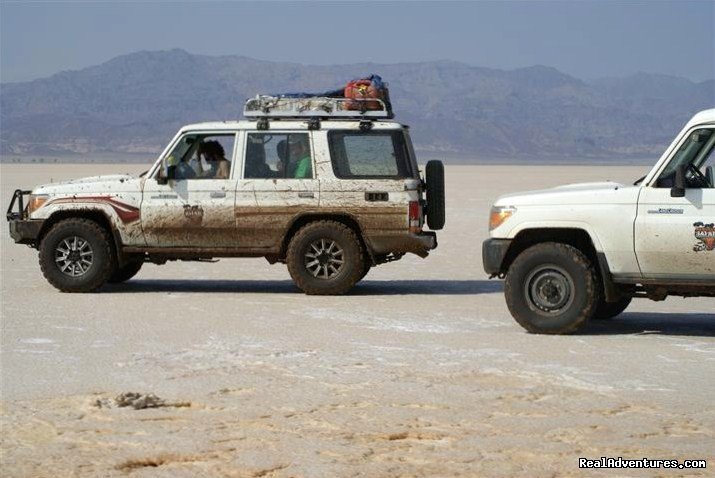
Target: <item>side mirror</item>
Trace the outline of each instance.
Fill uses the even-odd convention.
[[[175,179],[176,171],[176,166],[168,166],[167,168],[167,163],[166,159],[163,159],[158,173],[156,179],[158,185],[164,185],[168,184],[169,180]]]
[[[685,195],[686,184],[685,177],[686,165],[679,165],[675,171],[674,181],[674,185],[671,189],[671,197],[684,197]]]

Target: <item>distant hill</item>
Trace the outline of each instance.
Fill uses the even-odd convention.
[[[694,112],[715,106],[715,80],[695,83],[686,79],[641,73],[625,78],[609,78],[586,83],[544,65],[507,71],[476,67],[453,61],[413,63],[318,66],[262,61],[241,56],[204,56],[173,50],[132,53],[83,70],[62,72],[50,77],[27,82],[0,85],[0,150],[4,155],[81,153],[136,152],[157,153],[182,124],[198,121],[239,118],[244,99],[256,94],[295,91],[321,91],[342,86],[349,79],[375,72],[388,81],[397,119],[411,125],[416,147],[431,154],[477,158],[590,158],[641,157],[659,154],[675,133]]]

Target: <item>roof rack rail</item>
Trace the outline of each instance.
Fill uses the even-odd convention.
[[[244,117],[249,118],[308,118],[375,119],[390,119],[395,116],[382,99],[358,99],[314,96],[308,97],[294,97],[258,95],[247,100],[244,107]]]

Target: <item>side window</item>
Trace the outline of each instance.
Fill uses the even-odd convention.
[[[411,177],[409,155],[404,136],[401,131],[389,131],[365,133],[338,131],[330,131],[329,140],[333,170],[338,178],[406,178]]]
[[[672,187],[674,183],[675,172],[681,165],[686,167],[685,177],[688,188],[711,188],[715,187],[713,172],[715,160],[715,129],[702,128],[692,132],[676,152],[668,165],[660,175],[657,181],[657,187]]]
[[[230,163],[234,147],[235,134],[200,134],[188,134],[182,137],[169,155],[165,158],[166,177],[170,179],[182,180],[217,179],[229,179],[231,170]]]
[[[248,133],[245,154],[245,165],[244,178],[251,179],[288,178],[313,178],[311,149],[310,148],[309,137],[307,133]]]

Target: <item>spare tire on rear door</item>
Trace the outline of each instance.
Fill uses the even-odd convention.
[[[437,160],[429,160],[426,165],[426,209],[427,223],[430,229],[435,230],[440,230],[444,227],[445,221],[445,203],[444,180],[444,167],[442,162]]]

